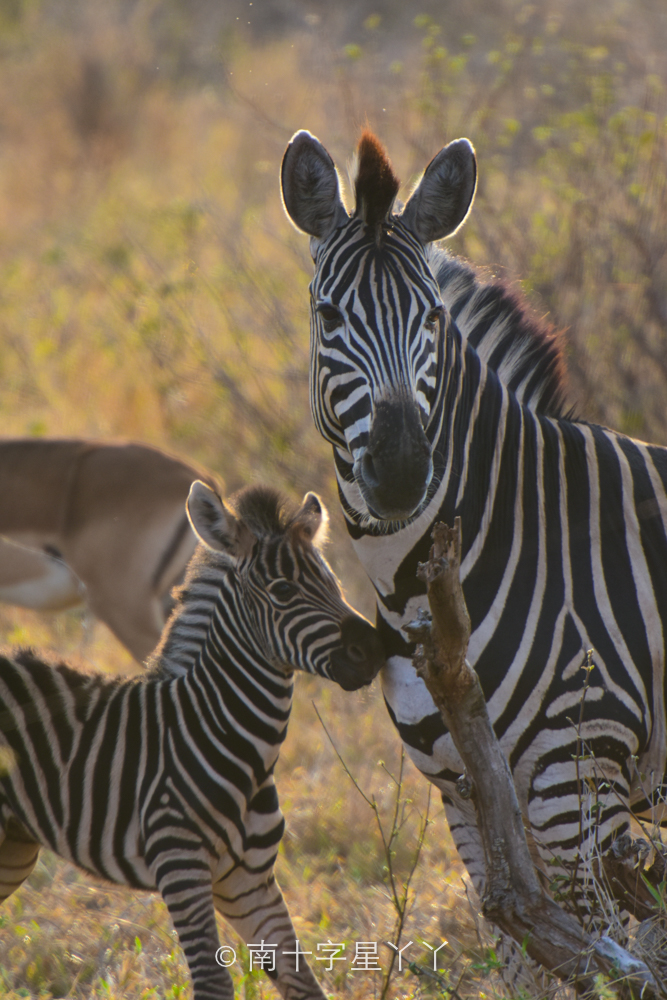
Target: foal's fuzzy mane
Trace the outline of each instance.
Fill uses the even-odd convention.
[[[244,522],[256,536],[284,535],[292,525],[299,508],[297,504],[271,487],[262,485],[243,488],[228,501],[230,507],[238,518]]]

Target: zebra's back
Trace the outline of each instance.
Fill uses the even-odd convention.
[[[27,649],[12,657],[0,657],[0,739],[9,752],[8,765],[0,778],[1,815],[4,822],[11,814],[34,840],[95,875],[138,888],[156,888],[141,856],[137,793],[146,774],[143,747],[147,718],[140,684],[120,684],[98,675],[81,673],[63,664],[44,662]]]

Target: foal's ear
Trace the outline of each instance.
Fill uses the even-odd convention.
[[[225,553],[234,559],[249,554],[255,541],[255,537],[245,523],[236,518],[225,506],[217,493],[201,481],[196,481],[192,484],[186,504],[186,511],[193,530],[200,542],[209,549]]]
[[[424,244],[452,235],[464,221],[471,207],[476,189],[477,175],[476,159],[474,149],[470,141],[464,138],[453,141],[441,150],[428,165],[423,175],[407,201],[401,217],[403,221]]]
[[[293,136],[283,157],[281,172],[281,188],[284,207],[288,215],[297,228],[318,240],[326,239],[335,228],[347,221],[349,217],[342,202],[338,175],[333,160],[320,141],[304,129]]]
[[[313,492],[309,492],[305,496],[301,507],[293,519],[292,526],[300,538],[320,548],[326,543],[329,518],[326,507],[318,495]]]

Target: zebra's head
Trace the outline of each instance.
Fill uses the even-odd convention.
[[[346,455],[368,515],[380,520],[405,520],[415,515],[425,499],[433,473],[431,416],[442,388],[441,372],[446,319],[438,285],[428,263],[428,245],[453,233],[464,222],[476,188],[476,164],[473,146],[464,138],[449,144],[432,160],[400,213],[393,211],[399,183],[383,148],[371,132],[364,132],[357,151],[354,184],[357,205],[351,215],[343,205],[335,163],[318,139],[302,130],[291,139],[282,163],[282,192],[285,209],[296,226],[310,236],[315,273],[311,286],[311,405],[315,422],[322,435]]]
[[[188,516],[198,538],[214,557],[221,553],[227,585],[222,600],[235,603],[227,620],[241,622],[252,630],[255,644],[272,664],[319,674],[336,682],[345,690],[355,690],[370,683],[384,664],[384,654],[377,630],[345,601],[339,583],[321,552],[328,519],[326,509],[315,493],[308,493],[300,507],[292,506],[274,491],[264,487],[250,487],[235,498],[233,513],[208,486],[198,481],[193,484],[187,503]]]

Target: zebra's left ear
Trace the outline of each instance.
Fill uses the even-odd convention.
[[[281,186],[283,202],[286,212],[296,227],[317,240],[326,239],[334,229],[349,219],[341,198],[338,175],[332,158],[318,139],[305,130],[301,130],[293,136],[284,154],[281,170]]]
[[[305,495],[303,503],[293,521],[293,526],[301,538],[320,548],[326,543],[329,519],[327,509],[319,497],[314,492],[310,492]]]
[[[458,139],[445,146],[427,166],[425,172],[413,191],[406,204],[401,217],[403,221],[424,244],[429,243],[453,234],[464,221],[471,207],[475,192],[477,179],[476,157],[472,144],[466,139]]]
[[[213,490],[201,481],[196,481],[192,484],[186,504],[186,511],[194,533],[204,546],[215,551],[223,552],[234,558],[238,558],[248,553],[256,539],[245,524],[239,520],[226,508],[221,499]]]

